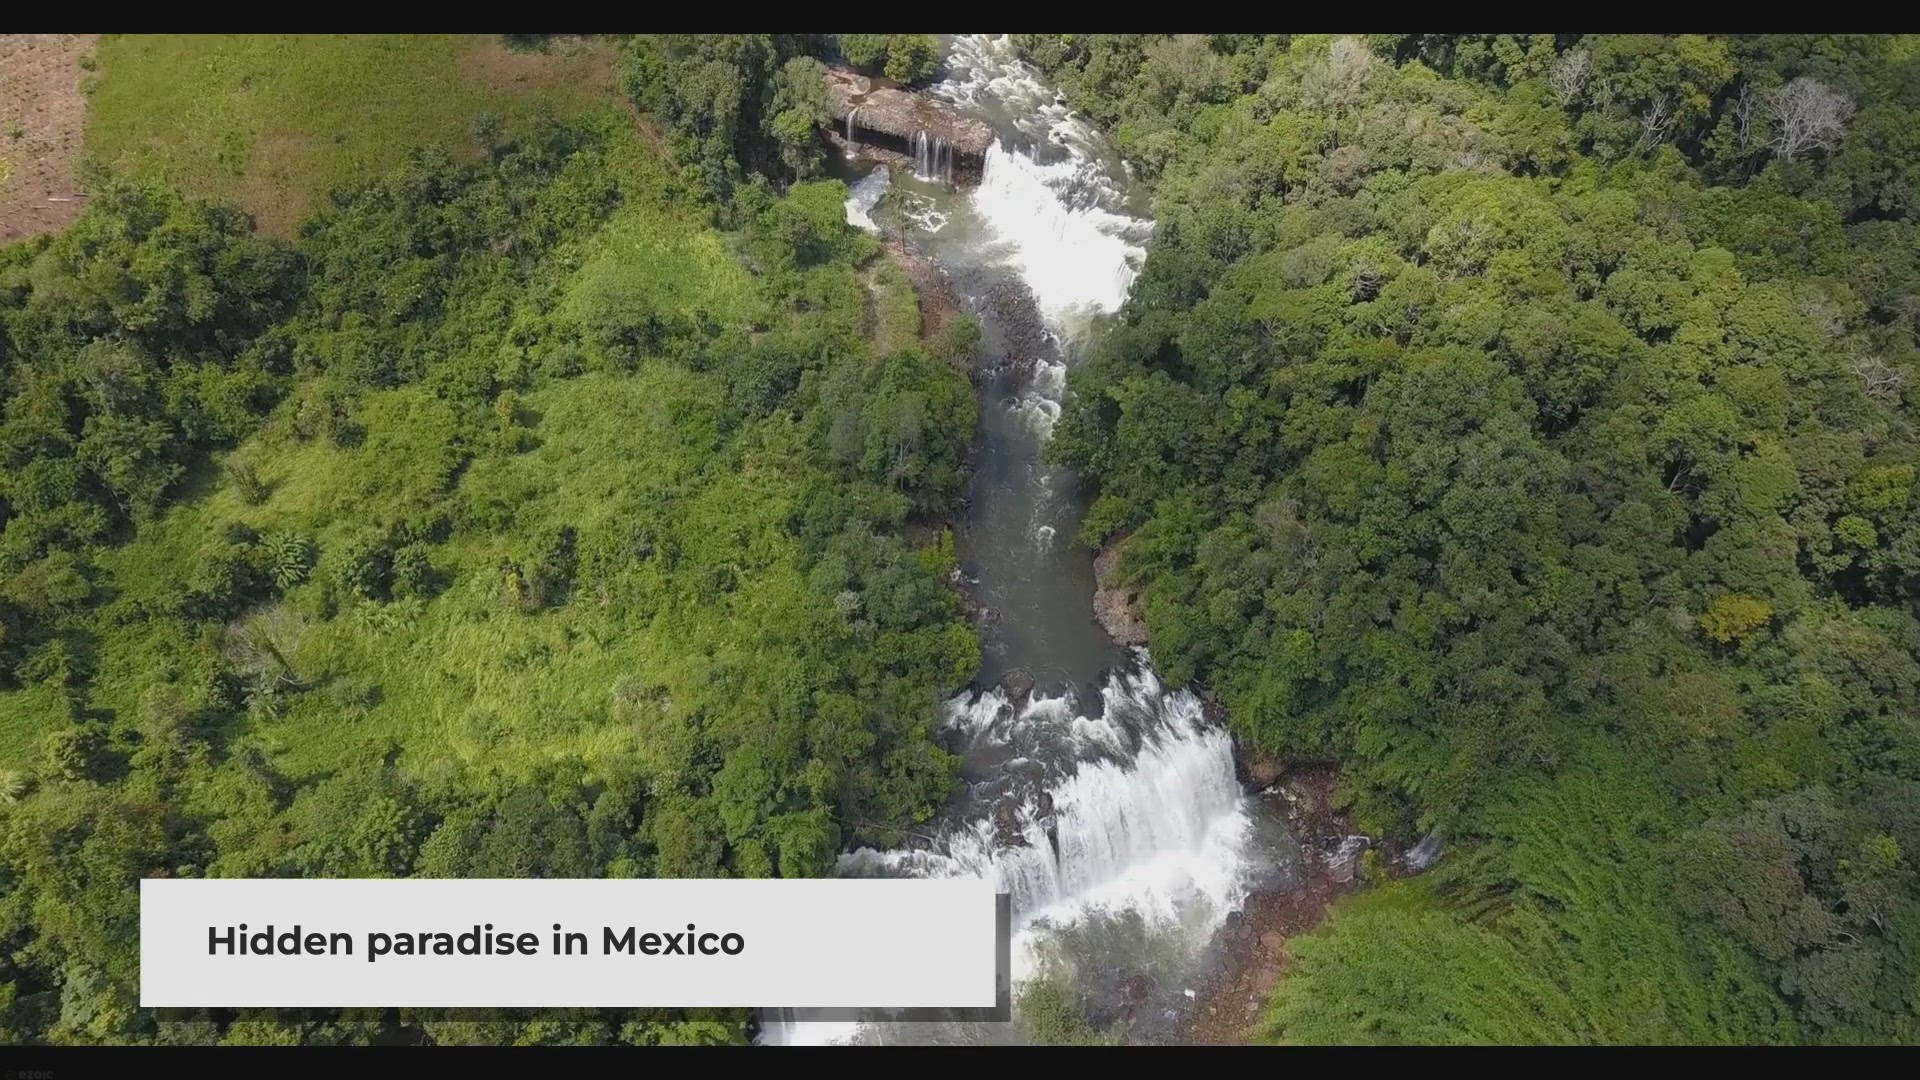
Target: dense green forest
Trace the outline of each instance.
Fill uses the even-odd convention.
[[[713,1042],[744,1038],[744,1011],[505,1014],[493,1022],[395,1010],[282,1013],[138,1009],[138,880],[166,876],[488,877],[807,876],[825,873],[846,841],[894,842],[952,792],[955,762],[932,741],[942,699],[972,677],[979,647],[946,581],[954,556],[940,519],[958,492],[975,416],[966,341],[924,343],[915,291],[874,239],[846,226],[839,181],[770,184],[731,158],[723,197],[674,165],[622,109],[530,122],[514,138],[476,122],[477,146],[415,150],[396,171],[341,186],[287,244],[255,233],[243,213],[153,184],[99,174],[86,215],[64,233],[0,250],[0,906],[0,1042]],[[777,71],[738,70],[733,100],[772,101]],[[624,45],[636,95],[658,43]]]
[[[960,493],[975,419],[970,326],[929,342],[909,280],[874,239],[845,225],[843,184],[823,179],[824,61],[914,84],[937,74],[938,44],[924,35],[632,35],[591,42],[622,102],[595,102],[589,50],[537,102],[471,73],[472,43],[432,42],[433,71],[466,72],[460,93],[418,111],[345,94],[408,61],[404,41],[109,41],[92,119],[105,160],[71,229],[0,250],[0,1043],[676,1043],[741,1041],[743,1011],[577,1011],[478,1018],[401,1010],[140,1010],[137,881],[158,876],[816,876],[848,842],[894,843],[954,792],[956,761],[933,740],[942,699],[974,675],[980,647],[948,584],[956,556],[942,523]],[[1432,872],[1374,884],[1294,942],[1261,1036],[1283,1042],[1920,1042],[1920,440],[1909,383],[1920,358],[1920,43],[1910,36],[1015,35],[1025,54],[1112,137],[1154,194],[1156,234],[1130,300],[1074,374],[1052,450],[1100,490],[1084,530],[1143,591],[1155,666],[1217,699],[1246,746],[1283,760],[1338,762],[1345,805],[1370,834],[1447,842]],[[1024,1003],[1029,1036],[1099,1042],[1057,986]],[[214,130],[167,130],[170,79],[217,79]],[[295,174],[326,177],[330,195],[280,192]]]
[[[1375,833],[1442,836],[1452,849],[1434,872],[1365,893],[1294,947],[1266,1032],[1286,1042],[1900,1041],[1920,1040],[1920,506],[1911,375],[1920,359],[1920,44],[1890,36],[1033,36],[1017,39],[1077,107],[1105,124],[1156,191],[1156,241],[1121,319],[1074,377],[1054,449],[1100,486],[1085,539],[1121,545],[1123,572],[1143,587],[1157,666],[1211,688],[1248,744],[1290,760],[1338,760],[1355,819]]]

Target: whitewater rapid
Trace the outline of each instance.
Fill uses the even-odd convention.
[[[1194,693],[1164,688],[1142,650],[1131,669],[1114,671],[1100,689],[1098,711],[1080,709],[1072,694],[1037,695],[1016,710],[1001,688],[961,696],[948,703],[947,726],[968,751],[1007,746],[1034,754],[1009,760],[1045,770],[1048,780],[1019,801],[1010,838],[995,813],[981,813],[953,825],[929,847],[883,850],[863,848],[841,855],[837,872],[844,877],[974,877],[990,880],[1010,896],[1014,917],[1011,971],[1015,992],[1032,977],[1063,961],[1071,972],[1074,958],[1056,946],[1068,935],[1125,932],[1150,938],[1175,956],[1194,957],[1246,897],[1260,868],[1252,857],[1253,819],[1250,802],[1236,778],[1231,740],[1223,728],[1209,721]],[[846,1021],[767,1024],[761,1041],[783,1045],[887,1042],[886,1026]]]
[[[1146,257],[1153,221],[1143,214],[1130,212],[1121,177],[1125,168],[1093,123],[1069,109],[1055,90],[1024,62],[1006,36],[968,35],[956,39],[946,59],[947,77],[928,91],[934,96],[993,115],[1006,133],[991,144],[970,203],[991,236],[1001,261],[1016,271],[1031,292],[1048,329],[1062,345],[1061,356],[1044,358],[1020,404],[1044,436],[1050,433],[1066,390],[1065,347],[1084,336],[1094,318],[1120,309]]]
[[[957,827],[932,850],[855,851],[841,857],[843,876],[981,877],[994,881],[1011,896],[1015,915],[1014,974],[1016,985],[1034,972],[1035,946],[1047,935],[1099,914],[1132,914],[1164,932],[1207,932],[1245,897],[1244,846],[1252,821],[1234,772],[1232,747],[1225,730],[1207,721],[1200,701],[1189,691],[1168,692],[1141,656],[1137,670],[1114,672],[1103,687],[1097,716],[1077,709],[1071,695],[1036,697],[1015,711],[1000,688],[949,703],[949,726],[965,734],[972,745],[1012,743],[1028,728],[1065,726],[1079,755],[1046,790],[1048,801],[1026,800],[1017,810],[1018,842],[1008,843],[991,814]]]
[[[1091,201],[1075,204],[1066,199],[1085,195],[1077,185],[1087,167],[1087,159],[1068,156],[1050,163],[1039,160],[1031,150],[1013,149],[996,140],[987,151],[981,183],[973,195],[974,207],[1007,249],[1007,256],[1033,293],[1043,316],[1051,326],[1077,331],[1091,317],[1115,311],[1123,304],[1144,256],[1143,223]]]
[[[946,705],[946,739],[969,765],[970,788],[936,824],[930,845],[885,851],[860,848],[840,857],[842,876],[969,876],[991,879],[1012,897],[1014,987],[1044,970],[1064,969],[1084,993],[1091,979],[1152,977],[1176,1001],[1190,961],[1245,899],[1260,865],[1252,805],[1236,778],[1231,740],[1192,692],[1164,687],[1144,650],[1136,650],[1090,686],[1047,686],[1014,700],[999,686],[965,692]],[[882,199],[923,239],[945,230],[932,247],[1017,280],[1030,295],[1052,347],[1038,351],[1024,380],[1006,399],[984,403],[1025,421],[998,451],[1014,464],[995,482],[1023,485],[1034,516],[1021,541],[991,555],[1018,564],[1009,580],[1061,582],[1071,559],[1088,560],[1085,551],[1060,550],[1058,525],[1073,527],[1071,480],[1039,455],[1065,400],[1068,363],[1097,320],[1120,310],[1145,258],[1152,222],[1129,202],[1124,169],[1095,127],[1072,112],[1003,37],[968,34],[951,43],[944,79],[928,92],[987,119],[1000,135],[987,151],[979,186],[934,209],[939,193],[903,191],[880,167],[852,187],[847,220],[869,229]],[[927,1035],[893,1033],[894,1024],[769,1021],[763,1025],[763,1043],[876,1042]],[[1112,648],[1092,620],[1090,583],[1069,602],[1085,611],[1072,630]],[[1045,655],[1010,658],[1038,673],[1055,662]],[[990,1038],[941,1032],[937,1038],[967,1041]]]

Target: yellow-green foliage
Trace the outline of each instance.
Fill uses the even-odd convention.
[[[605,313],[646,312],[696,321],[704,318],[729,329],[752,323],[758,314],[750,279],[714,230],[698,226],[684,213],[663,212],[660,206],[643,204],[624,208],[586,248],[581,267],[568,284],[562,312],[584,322]]]
[[[135,1007],[136,882],[145,876],[518,877],[823,875],[852,838],[887,844],[933,813],[953,788],[955,760],[933,741],[943,698],[973,677],[980,648],[942,577],[954,558],[945,534],[917,551],[904,525],[950,507],[975,417],[966,374],[909,336],[878,352],[864,335],[862,274],[878,247],[845,224],[841,183],[746,189],[725,235],[623,118],[605,114],[537,129],[472,163],[427,150],[308,218],[297,248],[252,236],[244,217],[153,185],[108,183],[71,232],[0,255],[0,701],[0,913],[19,961],[0,976],[0,1036],[61,1041],[134,1041],[152,1036],[153,1018]],[[567,1027],[568,1041],[738,1041],[744,1016],[731,1011],[636,1018],[610,1014]],[[251,1042],[305,1038],[283,1024],[209,1018],[183,1038]],[[478,1033],[486,1041],[552,1037],[519,1022]],[[423,1037],[371,1030],[326,1039]]]
[[[877,350],[885,352],[901,348],[919,339],[922,330],[920,309],[917,296],[903,269],[890,258],[875,264],[875,269],[869,277],[874,307],[874,343]]]
[[[1430,876],[1390,883],[1338,904],[1325,927],[1289,942],[1292,959],[1263,1026],[1265,1037],[1292,1043],[1737,1043],[1791,1040],[1798,1032],[1754,965],[1724,936],[1689,928],[1669,901],[1677,882],[1662,860],[1676,832],[1673,804],[1649,778],[1614,752],[1600,747],[1601,768],[1582,768],[1554,780],[1527,784],[1489,809],[1469,840]]]
[[[1699,620],[1700,629],[1712,640],[1722,644],[1734,643],[1766,626],[1772,618],[1772,608],[1764,599],[1734,594],[1715,597]]]
[[[285,582],[285,599],[304,614],[298,676],[311,688],[252,716],[251,733],[293,777],[315,775],[397,744],[416,772],[447,765],[518,776],[554,759],[648,761],[660,783],[677,783],[692,734],[736,745],[774,728],[787,691],[835,665],[833,649],[860,648],[873,626],[834,607],[837,592],[810,588],[806,571],[812,560],[792,529],[824,478],[806,429],[822,440],[839,394],[863,410],[863,382],[888,387],[915,368],[964,390],[964,378],[897,332],[886,360],[849,353],[827,398],[811,392],[756,426],[742,429],[727,371],[696,373],[677,363],[633,353],[601,359],[613,370],[539,381],[522,353],[508,348],[496,370],[537,388],[502,391],[470,406],[422,384],[359,390],[330,379],[303,382],[258,434],[198,468],[181,502],[128,544],[99,549],[95,563],[125,612],[165,607],[234,530],[294,537],[318,555]],[[659,187],[659,166],[623,135],[608,150],[622,168],[623,205],[592,237],[570,247],[583,255],[542,295],[558,298],[541,338],[593,337],[600,326],[658,319],[667,338],[637,345],[691,349],[703,338],[757,319],[785,342],[815,327],[845,344],[859,323],[858,270],[844,263],[818,264],[783,280],[834,302],[798,320],[735,259],[725,239]],[[154,678],[196,661],[178,632],[129,618],[103,637],[93,691],[99,707],[131,715]],[[437,586],[427,595],[360,596],[342,585],[367,542],[436,517],[451,535],[413,546]],[[932,659],[935,680],[907,710],[936,716],[935,696],[966,681],[977,650],[960,626],[937,623],[895,641],[882,665],[904,674],[902,647]],[[528,540],[565,531],[579,547],[579,592],[563,605],[534,596]],[[69,721],[31,688],[1,696],[8,759],[25,763],[39,734]],[[901,565],[931,583],[951,554],[950,541]],[[884,263],[893,307],[918,308],[906,279]],[[671,533],[628,545],[639,511]],[[793,413],[810,407],[823,416],[801,428]],[[503,444],[497,429],[509,420],[516,437]]]
[[[677,368],[655,363],[630,376],[590,375],[526,396],[538,447],[523,455],[481,460],[463,475],[453,495],[468,505],[511,505],[515,534],[457,538],[435,554],[435,567],[456,584],[425,604],[394,604],[395,617],[378,623],[343,615],[318,628],[312,658],[317,670],[353,673],[379,682],[383,700],[360,716],[343,721],[321,695],[296,703],[264,732],[298,774],[325,770],[332,761],[396,739],[415,765],[450,759],[487,771],[511,772],[560,755],[598,761],[608,755],[660,752],[637,744],[646,732],[616,706],[615,689],[624,681],[666,688],[678,720],[701,713],[714,689],[704,679],[712,664],[736,664],[747,674],[761,635],[782,633],[819,619],[793,566],[794,546],[781,532],[795,482],[763,461],[751,472],[704,472],[719,443],[715,422],[722,408],[708,383]],[[713,548],[693,556],[701,563],[723,561],[752,572],[727,606],[696,607],[672,616],[672,625],[649,627],[605,596],[586,596],[563,608],[522,614],[503,602],[497,565],[513,553],[516,535],[569,524],[586,536],[620,528],[619,516],[635,492],[672,490],[683,482],[696,485],[690,497],[676,501],[693,537]],[[408,494],[411,484],[432,483],[439,469],[407,469],[408,455],[389,457],[369,448],[420,430],[402,401],[412,390],[370,396],[368,445],[354,450],[299,445],[263,454],[269,481],[281,481],[269,503],[257,508],[223,507],[251,523],[296,522],[319,531],[322,550],[337,550],[361,521],[426,505]],[[730,708],[764,699],[745,693]],[[684,667],[688,655],[702,656],[699,667]]]

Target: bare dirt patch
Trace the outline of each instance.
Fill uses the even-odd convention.
[[[85,208],[85,194],[78,189],[77,169],[84,141],[88,105],[81,86],[87,75],[81,60],[93,54],[99,35],[0,34],[0,245],[64,228]]]

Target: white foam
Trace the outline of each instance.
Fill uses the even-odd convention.
[[[1124,302],[1145,252],[1137,237],[1144,223],[1096,204],[1075,205],[1069,200],[1088,172],[1101,168],[1096,161],[1075,155],[1044,165],[1029,152],[1008,148],[997,141],[987,151],[981,185],[973,193],[973,207],[1002,249],[1001,256],[1017,271],[1033,293],[1043,318],[1060,334],[1076,337],[1095,315],[1116,311]]]
[[[873,170],[850,188],[849,198],[845,202],[846,218],[849,224],[866,231],[878,233],[880,229],[871,216],[872,212],[887,194],[891,186],[890,173],[887,167],[882,166]]]
[[[1043,816],[1029,803],[1018,818],[1024,846],[1002,846],[988,817],[957,827],[932,849],[860,850],[842,856],[841,873],[850,876],[967,876],[991,879],[1011,895],[1017,938],[1074,923],[1096,912],[1134,911],[1156,926],[1208,933],[1245,898],[1250,811],[1234,773],[1231,742],[1225,731],[1206,722],[1200,701],[1186,689],[1169,694],[1150,671],[1111,677],[1102,692],[1106,707],[1103,717],[1074,716],[1064,724],[1076,739],[1103,753],[1048,788],[1053,810],[1053,838]],[[1010,724],[1061,723],[1063,698],[1038,696]],[[971,731],[979,716],[1005,703],[997,690],[949,709]],[[1123,710],[1138,726],[1138,750],[1126,761],[1130,741],[1120,722]]]

